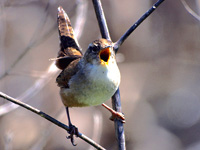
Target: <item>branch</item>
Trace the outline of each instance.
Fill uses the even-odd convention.
[[[25,108],[35,113],[49,121],[58,126],[62,128],[67,131],[69,131],[69,127],[43,112],[29,105],[24,103],[5,94],[1,92],[0,93],[0,97],[1,97],[12,102]],[[105,38],[111,40],[107,26],[107,25],[102,7],[100,0],[93,0],[93,3],[96,14],[98,21],[101,33],[103,38]],[[160,0],[154,4],[151,9],[149,9],[133,26],[117,41],[114,45],[114,49],[116,53],[118,49],[126,39],[142,22],[159,6],[164,0]],[[124,150],[126,149],[125,144],[125,138],[123,124],[121,121],[116,119],[115,122],[115,129],[118,142],[118,147],[120,150]],[[119,88],[112,97],[112,101],[113,107],[116,111],[121,112],[121,106]],[[104,150],[104,148],[99,145],[89,138],[81,133],[78,133],[78,137],[80,138],[97,149]]]
[[[124,150],[126,149],[125,140],[125,135],[123,126],[123,122],[117,119],[114,120],[115,124],[115,131],[117,138],[118,142],[118,146],[119,150]],[[122,112],[120,97],[120,93],[119,88],[118,88],[114,95],[112,97],[112,105],[114,110],[118,112]]]
[[[32,96],[42,89],[41,88],[47,84],[58,71],[57,67],[55,66],[55,62],[52,62],[49,66],[47,70],[38,77],[40,78],[36,80],[30,87],[17,97],[17,99],[19,99],[24,102],[27,103],[31,96]],[[44,23],[38,23],[41,25],[37,27],[39,29],[35,30],[34,36],[31,38],[31,42],[28,44],[29,46],[25,48],[24,52],[11,66],[2,76],[0,76],[0,80],[10,73],[10,72],[20,59],[21,57],[25,56],[25,53],[30,50],[32,46],[36,46],[40,44],[55,31],[55,28],[57,28],[57,23],[41,37],[38,37],[37,35],[43,28]],[[87,15],[88,1],[86,0],[82,0],[77,4],[76,12],[80,12],[78,13],[76,13],[75,18],[76,18],[75,22],[75,26],[74,31],[76,34],[77,39],[79,39],[81,37],[83,29],[84,28]],[[15,105],[12,103],[6,103],[2,105],[0,105],[0,116],[1,116],[19,107],[17,106],[19,105]],[[50,4],[48,3],[45,9],[46,10],[45,15],[46,17],[47,11],[47,10]],[[42,18],[47,18],[42,16],[41,20],[47,20]],[[34,40],[36,38],[33,38],[37,36],[37,38],[38,39]],[[75,8],[71,9],[74,10]]]
[[[99,25],[100,30],[103,38],[105,38],[111,40],[107,25],[103,10],[100,0],[93,0],[93,3],[97,18]],[[121,120],[116,119],[114,120],[115,126],[115,130],[116,136],[118,143],[118,149],[120,150],[124,150],[126,149],[125,142],[125,137],[123,123],[122,124]],[[112,97],[112,105],[114,110],[120,112],[121,112],[121,104],[119,88],[118,89]]]
[[[109,32],[107,25],[107,24],[104,14],[101,2],[100,0],[93,0],[93,4],[95,11],[99,26],[101,34],[102,34],[102,38],[104,38],[110,40],[111,40]]]
[[[49,35],[51,35],[54,30],[56,26],[56,24],[52,26],[52,28],[41,37],[39,36],[47,20],[49,5],[49,3],[47,3],[45,10],[45,12],[39,16],[41,17],[40,20],[39,24],[37,25],[33,34],[31,37],[30,41],[27,46],[23,51],[23,53],[21,53],[18,57],[11,65],[7,70],[1,77],[0,75],[0,79],[2,79],[7,75],[10,73],[10,72],[19,62],[32,48],[33,46],[37,46],[38,44],[42,43],[43,40],[47,38],[45,37],[49,37]]]
[[[130,27],[120,39],[116,42],[115,41],[114,47],[116,51],[117,52],[119,48],[122,44],[128,37],[141,23],[155,10],[164,0],[158,0],[143,16],[134,24]]]
[[[69,127],[66,125],[60,122],[52,117],[41,111],[27,104],[22,102],[7,95],[1,92],[0,93],[0,97],[1,97],[7,100],[23,107],[42,117],[56,125],[62,128],[67,131],[69,131]],[[92,140],[83,134],[79,132],[78,135],[79,139],[80,138],[86,142],[91,145],[95,148],[99,150],[104,150],[106,149],[100,146],[100,145],[96,143]]]
[[[185,8],[188,12],[190,14],[199,21],[200,21],[200,16],[192,10],[186,2],[185,0],[180,0]]]

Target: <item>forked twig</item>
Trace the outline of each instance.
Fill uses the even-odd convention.
[[[69,127],[43,112],[29,105],[24,103],[5,94],[1,92],[0,93],[0,97],[1,97],[12,102],[25,108],[31,111],[48,120],[54,124],[68,131],[69,129]],[[159,0],[136,22],[116,43],[115,42],[114,48],[116,52],[121,45],[132,32],[149,16],[164,0]],[[101,4],[100,0],[93,0],[94,7],[97,15],[97,17],[99,24],[101,33],[103,38],[110,39],[110,37],[106,22]],[[126,149],[125,144],[125,138],[124,133],[123,124],[121,121],[117,120],[115,120],[115,125],[116,133],[118,140],[118,147],[120,150],[124,150]],[[117,111],[121,112],[121,106],[119,88],[114,95],[112,97],[113,108]],[[90,139],[86,136],[80,133],[78,135],[79,139],[80,138],[97,149],[101,150],[105,150],[104,148]]]
[[[149,16],[164,0],[158,0],[140,19],[132,26],[125,33],[116,43],[115,41],[114,48],[115,52],[117,52],[119,48],[122,44],[133,31]],[[111,40],[106,21],[100,0],[93,0],[93,3],[97,18],[98,22],[102,37],[107,39]],[[116,119],[115,122],[115,131],[118,143],[118,149],[120,150],[124,150],[126,149],[125,142],[125,138],[123,124],[121,121]],[[121,105],[119,87],[118,89],[112,97],[112,104],[115,111],[121,112]]]
[[[107,38],[105,39],[111,40],[109,32],[106,21],[103,10],[100,0],[93,0],[93,3],[97,18],[100,30],[102,37],[103,38]],[[123,124],[120,119],[116,119],[114,120],[115,124],[115,130],[116,136],[118,143],[118,147],[120,150],[124,150],[126,149],[125,142],[125,136],[124,131]],[[119,87],[118,89],[112,97],[112,105],[114,110],[118,112],[121,112],[121,105],[120,96]]]
[[[164,0],[158,0],[143,16],[135,23],[127,30],[123,36],[121,36],[121,37],[116,43],[115,41],[114,47],[116,51],[117,52],[119,48],[122,44],[128,37],[141,23],[155,10]]]

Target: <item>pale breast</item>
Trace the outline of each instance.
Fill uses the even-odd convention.
[[[64,104],[69,107],[78,107],[89,106],[98,105],[103,103],[107,100],[110,99],[113,94],[114,94],[118,87],[120,82],[120,73],[116,63],[112,63],[114,64],[109,65],[109,69],[107,66],[95,65],[88,64],[84,67],[84,71],[80,70],[74,77],[73,76],[69,83],[70,88],[66,89],[62,88],[60,92]]]

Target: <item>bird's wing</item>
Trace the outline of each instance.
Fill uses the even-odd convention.
[[[58,24],[58,28],[60,40],[60,49],[58,53],[58,56],[56,61],[56,65],[59,69],[63,70],[73,61],[77,59],[82,57],[83,55],[80,47],[77,41],[75,35],[74,37],[74,32],[69,19],[66,13],[60,5],[58,8],[58,19],[57,17]]]
[[[81,58],[77,59],[71,62],[59,75],[56,79],[56,81],[59,87],[69,88],[69,84],[68,83],[72,76],[76,74],[77,73],[79,69],[79,65],[78,64],[80,60],[80,59]]]

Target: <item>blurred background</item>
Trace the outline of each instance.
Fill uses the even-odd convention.
[[[121,72],[122,78],[120,89],[123,112],[126,118],[125,127],[127,150],[200,150],[200,144],[200,42],[200,25],[199,27],[200,0],[180,0],[172,1],[166,0],[151,16],[142,23],[139,27],[124,43],[119,50],[117,57],[118,64]],[[59,43],[57,27],[57,8],[59,5],[64,8],[69,16],[83,50],[86,50],[89,43],[94,40],[100,38],[100,34],[93,7],[92,2],[87,0],[0,0],[0,91],[5,93],[41,110],[67,124],[67,119],[64,106],[63,106],[59,96],[59,89],[56,85],[55,80],[60,71],[56,69],[54,62],[48,59],[55,58],[59,49]],[[36,115],[1,98],[0,101],[0,150],[36,150],[93,149],[86,143],[79,139],[75,138],[76,147],[72,146],[69,140],[66,140],[67,132]],[[81,108],[70,108],[72,123],[78,127],[80,132],[83,133],[97,142],[107,149],[112,150],[117,149],[117,144],[115,139],[114,124],[109,119],[110,113],[99,105],[95,107]],[[102,0],[102,3],[113,42],[118,40],[133,23],[157,1],[153,0],[128,0],[124,1],[116,0]],[[111,106],[111,102],[109,99],[106,103]]]

